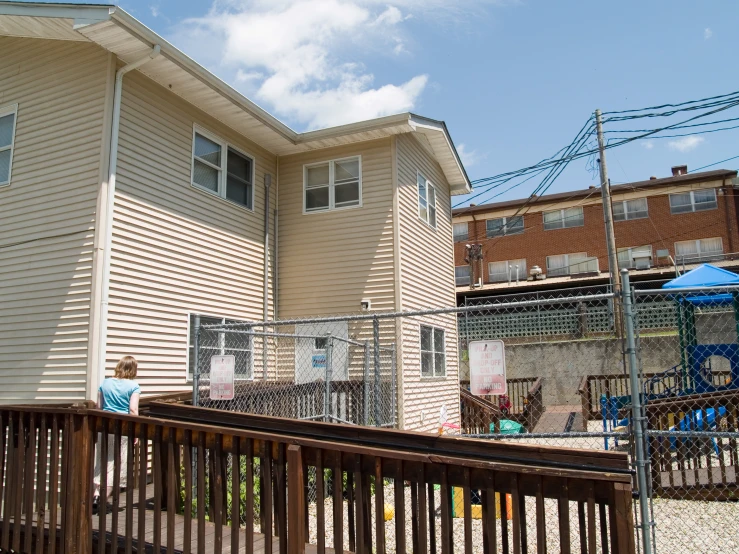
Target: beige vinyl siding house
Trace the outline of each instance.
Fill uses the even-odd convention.
[[[10,184],[0,186],[0,403],[60,400],[83,400],[86,396],[96,202],[101,181],[101,161],[109,54],[95,45],[62,41],[44,41],[0,35],[0,109],[17,104]]]
[[[139,73],[128,76],[122,103],[119,161],[114,223],[107,364],[108,373],[122,355],[135,351],[141,367],[139,380],[143,389],[152,394],[182,389],[187,385],[189,313],[237,319],[258,320],[263,319],[264,199],[264,174],[276,174],[276,157]],[[220,138],[240,151],[251,155],[255,161],[254,208],[250,210],[192,184],[193,133],[196,128]],[[271,205],[275,206],[276,194],[271,187]],[[269,311],[272,316],[271,285]]]
[[[399,244],[398,249],[400,264],[400,307],[402,311],[422,310],[431,307],[455,305],[454,280],[454,271],[450,187],[440,167],[419,139],[406,133],[396,138]],[[456,314],[406,318],[402,320],[401,358],[402,362],[402,420],[404,429],[434,430],[438,428],[443,408],[450,423],[459,423],[458,347]],[[444,330],[445,368],[442,375],[423,376],[421,366],[421,326]],[[419,217],[419,174],[434,186],[436,202],[436,223],[434,227]]]
[[[139,380],[145,395],[191,389],[189,370],[192,314],[235,320],[286,319],[357,314],[367,301],[371,313],[454,306],[451,218],[451,195],[469,191],[469,183],[444,124],[407,113],[306,133],[292,131],[115,6],[0,2],[0,117],[17,104],[11,183],[0,187],[0,402],[95,399],[99,382],[123,355],[132,354],[139,360]],[[436,430],[441,406],[446,408],[450,422],[458,419],[457,340],[453,316],[381,321],[380,341],[397,346],[398,384],[411,387],[398,393],[400,421],[407,428]],[[444,371],[422,377],[421,323],[445,332],[435,357]],[[435,229],[418,218],[418,171],[434,184],[437,195]],[[268,349],[270,378],[299,380],[295,353]],[[364,341],[373,339],[372,321],[344,324],[345,337],[359,343],[341,348],[364,351]],[[345,379],[362,376],[362,356],[352,353]],[[252,345],[253,378],[262,378],[261,349]],[[265,220],[270,233],[269,264],[265,270]],[[392,366],[389,350],[382,353],[383,363]],[[272,179],[267,203],[265,183]]]
[[[393,230],[393,195],[391,138],[280,158],[279,223],[279,317],[287,318],[359,313],[361,299],[370,299],[373,311],[395,311],[394,241]],[[357,157],[361,160],[361,205],[329,211],[304,212],[304,167],[317,162]]]

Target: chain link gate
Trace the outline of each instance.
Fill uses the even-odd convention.
[[[381,427],[394,427],[396,423],[396,390],[395,343],[381,343],[379,333],[379,321],[357,322],[348,319],[314,320],[288,325],[275,322],[267,326],[251,322],[230,320],[214,322],[202,316],[195,316],[194,363],[193,387],[196,406],[287,418]],[[210,375],[211,357],[224,355],[235,356],[234,400],[211,399]]]

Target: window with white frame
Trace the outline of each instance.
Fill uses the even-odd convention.
[[[527,279],[527,274],[526,259],[511,260],[491,262],[488,265],[490,282],[504,282],[509,280],[514,281]]]
[[[547,276],[549,277],[598,272],[598,262],[597,258],[589,257],[586,252],[578,252],[580,253],[563,254],[559,255],[547,256]]]
[[[576,227],[584,225],[584,215],[582,206],[544,212],[543,213],[544,230],[549,230]]]
[[[421,377],[442,377],[446,375],[445,366],[445,330],[433,326],[420,325],[421,343]]]
[[[638,199],[620,201],[613,201],[612,206],[614,221],[623,221],[644,218],[648,217],[648,203],[646,198],[640,198]]]
[[[455,282],[457,286],[461,286],[470,285],[470,265],[464,265],[462,266],[455,266]]]
[[[419,172],[417,174],[418,202],[419,218],[436,229],[436,214],[437,210],[436,195],[436,190],[433,184]]]
[[[671,214],[678,214],[717,209],[716,189],[707,189],[669,195]]]
[[[227,200],[253,210],[253,202],[254,160],[219,138],[196,127],[194,131],[193,146],[192,177],[192,184],[215,194]]]
[[[644,245],[646,246],[618,248],[617,251],[617,255],[619,268],[634,269],[647,269],[651,267],[652,263],[652,249],[651,245]]]
[[[361,160],[359,156],[334,160],[304,166],[304,213],[319,212],[361,206]]]
[[[723,259],[723,246],[721,237],[711,238],[676,242],[675,247],[676,261],[679,263],[696,263],[706,261],[719,260]]]
[[[13,105],[0,108],[0,186],[6,185],[10,185],[11,174],[17,111],[17,105]]]
[[[235,359],[235,378],[240,379],[253,379],[253,345],[252,336],[242,333],[230,333],[222,327],[209,328],[209,326],[219,326],[237,322],[224,318],[218,317],[200,316],[200,323],[201,329],[199,339],[199,372],[204,373],[210,372],[210,360],[212,356],[223,355],[233,355]],[[195,365],[194,341],[195,335],[195,315],[191,314],[189,318],[189,343],[188,378],[192,378]]]
[[[460,242],[468,240],[469,235],[468,228],[468,222],[462,222],[458,223],[453,223],[453,236],[455,242]]]
[[[490,238],[523,233],[524,231],[524,221],[523,216],[517,216],[513,217],[506,217],[490,219],[486,220],[486,236]]]

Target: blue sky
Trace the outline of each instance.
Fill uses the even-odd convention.
[[[734,0],[622,0],[618,2],[592,2],[569,0],[208,0],[122,0],[120,6],[298,131],[409,110],[446,121],[473,180],[530,165],[568,144],[595,108],[618,110],[700,98],[739,90],[735,58],[739,4]],[[613,184],[669,175],[671,165],[686,164],[692,169],[739,155],[738,130],[674,139],[640,141],[608,151],[609,174]],[[586,160],[576,160],[548,191],[555,192],[587,187],[598,182],[598,175],[588,171]],[[527,196],[539,181],[533,180],[494,200]],[[658,121],[640,120],[621,128],[653,127]],[[739,117],[739,107],[722,113],[720,118]],[[739,159],[713,167],[739,168]],[[690,116],[684,114],[666,122],[672,123]]]

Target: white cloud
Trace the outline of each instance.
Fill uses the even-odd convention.
[[[688,152],[697,148],[700,144],[704,142],[704,138],[699,136],[691,135],[672,141],[668,142],[668,147],[671,149],[676,150],[680,152]]]
[[[407,75],[398,83],[376,83],[373,73],[362,63],[362,56],[370,52],[390,57],[408,53],[408,35],[402,24],[415,14],[447,13],[456,18],[485,4],[498,3],[505,0],[472,0],[450,3],[445,0],[394,0],[390,6],[386,0],[215,0],[206,16],[185,20],[175,29],[176,41],[219,74],[230,74],[235,85],[247,88],[247,93],[279,115],[311,129],[335,125],[407,111],[415,107],[429,80],[425,74]]]
[[[477,150],[468,150],[464,143],[457,144],[457,151],[459,155],[464,166],[467,167],[473,166],[475,164],[479,161],[481,157]]]
[[[709,40],[711,37],[712,39],[713,34],[712,30],[709,28],[705,28],[704,33],[704,40]]]
[[[649,140],[642,142],[642,146],[646,149],[650,150],[653,149],[654,145],[653,141]]]
[[[159,8],[157,5],[150,5],[149,8],[151,13],[154,18],[159,17],[160,13]]]

